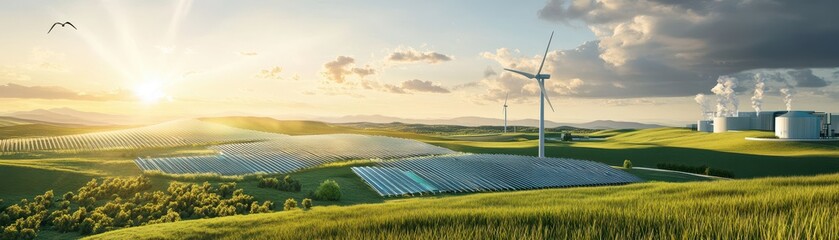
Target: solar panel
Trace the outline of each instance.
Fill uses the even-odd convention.
[[[259,142],[227,144],[209,147],[210,149],[218,151],[218,155],[191,157],[141,158],[136,159],[137,166],[144,170],[157,170],[167,173],[177,174],[186,173],[215,173],[223,175],[240,175],[260,172],[269,173],[288,173],[337,161],[360,159],[388,159],[434,155],[451,154],[456,152],[448,149],[413,140],[388,137],[348,134],[331,134],[326,135],[292,136]],[[409,182],[404,179],[395,179],[395,186],[406,187],[401,185]]]
[[[540,158],[525,156],[486,154],[452,154],[411,158],[380,162],[377,167],[352,167],[353,171],[382,196],[394,196],[433,193],[438,192],[473,192],[519,190],[561,187],[588,186],[623,184],[642,181],[633,175],[598,162],[558,158]],[[433,189],[415,187],[424,183],[433,186]],[[416,174],[416,178],[406,177],[406,174],[395,174],[395,172]]]

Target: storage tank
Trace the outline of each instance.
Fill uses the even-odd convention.
[[[713,124],[713,133],[720,133],[729,131],[734,130],[747,130],[751,129],[751,118],[747,117],[715,117]]]
[[[711,120],[698,120],[696,126],[697,124],[697,131],[702,132],[713,132],[713,125]]]
[[[785,139],[818,139],[821,125],[820,123],[821,119],[810,112],[800,111],[791,111],[775,118],[775,135],[780,138]]]

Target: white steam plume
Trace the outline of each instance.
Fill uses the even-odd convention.
[[[783,88],[779,90],[784,96],[784,102],[786,106],[786,110],[789,111],[793,110],[791,105],[792,101],[793,89],[789,88]]]
[[[717,84],[711,90],[717,97],[717,111],[716,116],[721,117],[726,117],[737,116],[738,114],[739,101],[736,96],[736,93],[734,89],[737,85],[737,79],[732,77],[726,76],[720,76],[717,80]]]
[[[765,89],[765,82],[764,78],[762,74],[758,73],[759,74],[755,74],[754,78],[756,83],[755,82],[755,87],[754,94],[751,98],[751,102],[752,106],[758,115],[760,113],[762,105],[763,97]]]
[[[706,98],[704,94],[700,93],[695,96],[694,100],[700,105],[702,119],[706,120],[710,117],[708,113],[711,111],[710,107]]]

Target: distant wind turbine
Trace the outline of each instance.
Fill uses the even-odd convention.
[[[53,29],[56,25],[60,25],[61,27],[65,27],[65,25],[69,25],[75,29],[78,30],[73,24],[69,22],[61,23],[59,22],[57,22],[53,24],[49,30],[48,33],[49,34]]]
[[[550,74],[541,74],[546,57],[549,50],[550,45],[554,32],[552,32],[544,55],[539,68],[535,75],[530,73],[520,71],[512,69],[504,68],[504,70],[520,74],[530,79],[535,79],[539,85],[541,91],[540,96],[540,108],[539,131],[539,138],[538,157],[543,158],[545,157],[545,153],[544,120],[544,103],[546,99],[552,111],[554,110],[546,92],[544,85],[544,80],[550,78]]]
[[[507,102],[509,95],[509,93],[507,93],[507,95],[505,97],[505,101],[503,106],[504,122],[504,133],[507,133],[507,109],[508,107]]]

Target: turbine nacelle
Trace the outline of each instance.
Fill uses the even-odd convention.
[[[539,74],[534,77],[534,78],[539,79],[550,79],[550,74]]]

